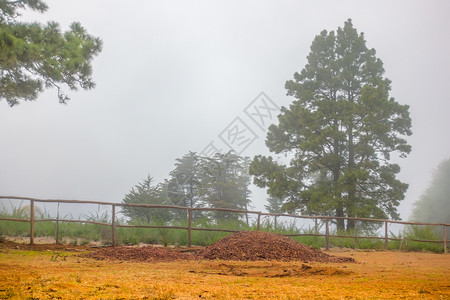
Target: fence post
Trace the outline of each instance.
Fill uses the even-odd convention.
[[[56,244],[59,244],[59,220],[58,222],[59,218],[59,212],[60,202],[57,202],[57,214],[56,229]]]
[[[355,220],[354,231],[354,248],[356,251],[358,242],[357,236],[358,238],[357,233],[357,222],[359,221]]]
[[[444,249],[444,254],[447,254],[447,239],[446,230],[446,226],[444,223],[443,228],[443,233]]]
[[[112,231],[112,247],[115,247],[116,245],[116,237],[115,228],[116,230],[115,221],[115,211],[116,205],[114,204],[112,204],[112,219],[111,223]]]
[[[34,200],[30,200],[30,245],[33,245],[34,243]]]
[[[388,250],[388,221],[385,221],[385,250]]]
[[[329,249],[329,218],[325,218],[325,237],[326,247],[326,251],[330,250]]]
[[[258,212],[257,223],[257,231],[260,231],[260,224],[261,212]]]
[[[191,208],[188,208],[188,247],[191,247],[192,246],[191,233],[192,217],[192,212]]]

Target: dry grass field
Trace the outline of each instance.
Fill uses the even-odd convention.
[[[342,249],[329,252],[334,255],[354,258],[357,263],[334,263],[257,261],[253,262],[209,260],[191,260],[167,262],[139,262],[101,261],[79,256],[83,249],[75,248],[42,246],[26,249],[8,246],[0,247],[0,299],[201,299],[309,299],[313,298],[342,299],[450,299],[450,255],[440,254],[409,252],[359,251]]]

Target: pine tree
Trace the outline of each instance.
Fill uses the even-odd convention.
[[[133,187],[125,196],[122,201],[123,204],[144,204],[167,205],[167,192],[162,184],[153,185],[153,178],[149,175],[147,178]],[[171,216],[169,210],[164,208],[149,208],[143,207],[123,206],[122,209],[123,214],[129,218],[132,223],[149,223],[154,222],[163,223],[167,223],[171,221]]]
[[[176,159],[175,168],[170,174],[171,178],[169,179],[168,192],[169,198],[174,205],[189,207],[197,207],[200,203],[201,200],[199,196],[200,188],[199,169],[200,157],[194,152],[189,152],[181,158]]]
[[[175,169],[170,172],[170,178],[168,181],[168,197],[171,204],[174,205],[188,207],[192,208],[197,207],[202,207],[204,204],[200,195],[201,188],[200,169],[200,156],[191,151],[180,158],[176,159]],[[204,216],[203,211],[193,210],[191,216],[194,221]],[[186,219],[186,211],[177,210],[174,214],[176,219]]]
[[[95,85],[91,77],[92,72],[91,61],[101,50],[102,43],[100,39],[89,35],[80,23],[75,22],[70,25],[70,30],[62,33],[57,22],[50,22],[45,25],[37,23],[25,23],[17,21],[21,9],[31,9],[43,13],[49,8],[42,0],[24,0],[12,1],[0,0],[0,102],[3,98],[11,106],[18,104],[20,100],[35,100],[44,89],[52,87],[57,88],[59,103],[65,103],[69,98],[62,89],[64,85],[71,90],[84,89],[92,89]]]
[[[282,213],[282,207],[284,203],[284,200],[281,198],[276,197],[272,196],[269,196],[267,199],[268,204],[264,206],[270,214],[271,213],[275,213],[273,214]],[[277,216],[275,216],[274,219],[274,227],[276,231],[277,225]]]
[[[271,152],[293,156],[289,166],[278,164],[272,157],[256,156],[250,167],[250,173],[255,176],[254,183],[262,187],[268,187],[268,193],[274,196],[288,198],[284,209],[312,214],[322,214],[339,217],[352,217],[399,218],[396,208],[403,198],[408,186],[395,178],[401,169],[398,165],[390,162],[391,154],[395,152],[404,158],[411,149],[404,137],[411,135],[411,122],[408,105],[401,105],[389,96],[391,82],[383,76],[384,70],[382,61],[376,57],[374,49],[367,48],[363,33],[359,34],[349,19],[343,27],[334,32],[322,31],[313,41],[306,65],[299,73],[294,73],[294,79],[286,82],[287,93],[295,98],[289,108],[283,107],[278,118],[279,124],[270,126],[267,136],[266,144]],[[344,220],[338,219],[338,228],[344,229]],[[347,229],[353,229],[354,223],[350,220],[347,224]]]
[[[225,154],[218,153],[212,158],[203,157],[201,163],[201,187],[202,185],[201,195],[205,203],[212,208],[222,208],[242,210],[247,210],[250,200],[249,201],[250,191],[249,189],[250,179],[248,172],[248,167],[249,163],[248,159],[239,156],[230,151]],[[225,212],[220,211],[213,214],[216,221],[227,220],[235,221],[239,219],[239,215],[235,213]]]

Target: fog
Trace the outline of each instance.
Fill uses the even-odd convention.
[[[241,155],[252,157],[256,154],[268,154],[264,142],[267,123],[262,126],[251,118],[252,101],[263,95],[273,108],[289,105],[293,98],[287,96],[283,84],[304,67],[312,40],[323,29],[336,30],[350,17],[359,32],[364,32],[368,47],[376,49],[378,57],[384,62],[385,76],[392,81],[391,95],[401,104],[410,105],[413,134],[408,140],[414,149],[407,158],[395,160],[401,165],[400,179],[411,185],[399,209],[402,219],[408,219],[412,206],[429,184],[432,172],[442,160],[450,156],[450,97],[448,91],[450,79],[450,1],[155,1],[47,1],[50,10],[43,14],[25,12],[23,19],[42,22],[56,20],[65,31],[71,22],[78,21],[93,35],[103,39],[103,50],[93,63],[93,78],[97,85],[93,91],[69,92],[71,99],[67,105],[59,105],[56,90],[48,90],[34,102],[25,102],[10,108],[5,101],[0,102],[0,194],[41,198],[93,200],[120,202],[131,187],[150,175],[158,182],[168,177],[176,159],[190,151],[203,152],[210,143],[222,151],[229,151],[223,131],[239,122],[254,133],[250,141],[239,149]],[[254,189],[252,201],[255,209],[264,210],[265,192]]]
[[[434,170],[431,183],[425,191],[421,195],[420,199],[414,203],[414,208],[410,219],[421,222],[448,223],[450,222],[450,210],[446,209],[449,205],[450,201],[449,197],[450,191],[450,158],[441,162],[438,167]]]

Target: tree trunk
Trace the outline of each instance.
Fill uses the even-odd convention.
[[[350,177],[347,182],[348,190],[348,201],[346,209],[347,217],[354,217],[353,208],[355,204],[356,200],[356,189],[357,179],[355,173],[355,154],[354,145],[353,124],[353,120],[351,120],[347,130],[348,140],[348,149],[349,153],[348,162],[348,169]],[[347,220],[347,231],[354,230],[355,226],[355,222],[352,220]],[[353,93],[349,90],[348,94],[349,102],[354,103]]]
[[[355,230],[355,226],[356,224],[354,220],[347,220],[347,231],[353,231]]]
[[[343,200],[341,196],[341,194],[336,194],[335,197],[338,201],[336,209],[336,217],[344,217],[344,207]],[[338,165],[334,167],[333,174],[333,183],[336,187],[337,186],[340,175],[340,166]],[[340,230],[344,230],[345,228],[345,220],[343,219],[337,219],[337,229]]]
[[[342,198],[340,193],[335,195],[336,198],[338,202],[336,209],[336,217],[344,217],[344,206]],[[333,184],[337,187],[340,176],[341,168],[341,164],[339,163],[333,167]],[[339,156],[339,143],[337,137],[334,141],[333,149],[334,151],[334,155]],[[343,219],[337,219],[337,229],[340,230],[344,230],[345,228],[345,220]],[[334,121],[335,126],[338,126],[338,122],[336,118]]]

